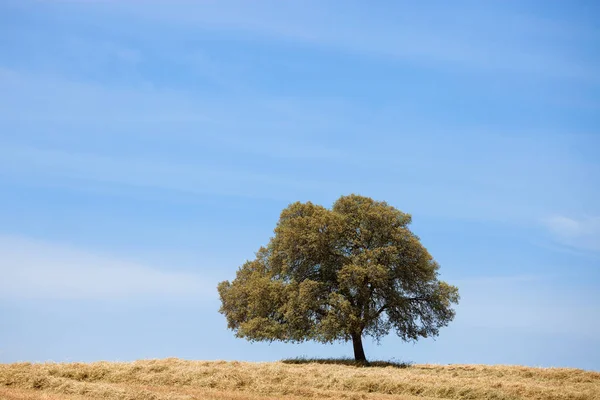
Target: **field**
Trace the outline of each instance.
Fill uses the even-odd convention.
[[[536,399],[540,400],[567,399],[589,400],[600,399],[600,373],[573,369],[552,368],[546,369],[515,366],[456,365],[415,365],[403,368],[392,366],[365,367],[337,364],[272,362],[268,363],[187,361],[176,359],[166,359],[120,363],[100,362],[88,364],[80,363],[0,364],[0,399],[13,400],[63,399],[67,400],[86,399],[125,400],[132,399],[177,400],[191,399],[226,400],[324,399],[414,400],[419,399]]]

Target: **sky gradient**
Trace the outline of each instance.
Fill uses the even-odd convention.
[[[351,356],[351,344],[254,344],[234,338],[218,308],[217,282],[234,278],[236,269],[269,240],[281,210],[298,199],[329,206],[341,195],[355,193],[386,201],[413,216],[412,228],[441,266],[441,278],[459,287],[461,299],[456,318],[437,338],[407,344],[390,335],[379,346],[366,339],[367,358],[434,363],[477,363],[575,367],[600,370],[600,7],[593,1],[418,2],[298,1],[203,1],[193,2],[79,1],[4,1],[0,6],[0,362],[124,360],[167,357],[266,361],[305,355],[311,357]]]

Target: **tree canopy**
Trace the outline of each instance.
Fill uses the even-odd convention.
[[[356,361],[366,361],[362,343],[363,336],[370,336],[378,340],[392,331],[405,341],[415,341],[422,338],[438,335],[440,328],[447,325],[456,314],[451,305],[459,303],[458,289],[438,279],[439,266],[415,234],[410,231],[411,216],[383,202],[357,195],[341,196],[330,209],[311,203],[293,203],[283,210],[272,237],[267,245],[259,249],[254,260],[248,261],[239,268],[234,280],[221,282],[218,289],[222,305],[219,311],[226,316],[228,326],[239,337],[254,341],[283,341],[298,342],[313,340],[321,342],[352,341]]]

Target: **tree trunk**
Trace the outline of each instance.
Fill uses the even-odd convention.
[[[361,334],[353,334],[352,337],[355,361],[362,362],[366,363],[367,362],[363,347]]]

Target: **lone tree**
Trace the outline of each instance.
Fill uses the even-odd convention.
[[[362,341],[363,336],[373,336],[377,341],[392,330],[405,341],[415,341],[422,337],[438,336],[439,328],[447,325],[455,315],[452,305],[459,301],[458,289],[438,279],[439,266],[414,234],[408,228],[412,217],[385,203],[357,195],[340,197],[330,210],[310,202],[304,203],[296,202],[284,209],[268,245],[259,249],[254,260],[245,262],[239,269],[233,282],[225,281],[217,285],[222,303],[220,312],[226,316],[229,328],[235,331],[235,335],[253,341],[274,341],[299,342],[311,340],[327,343],[352,340],[355,360],[366,362]]]

